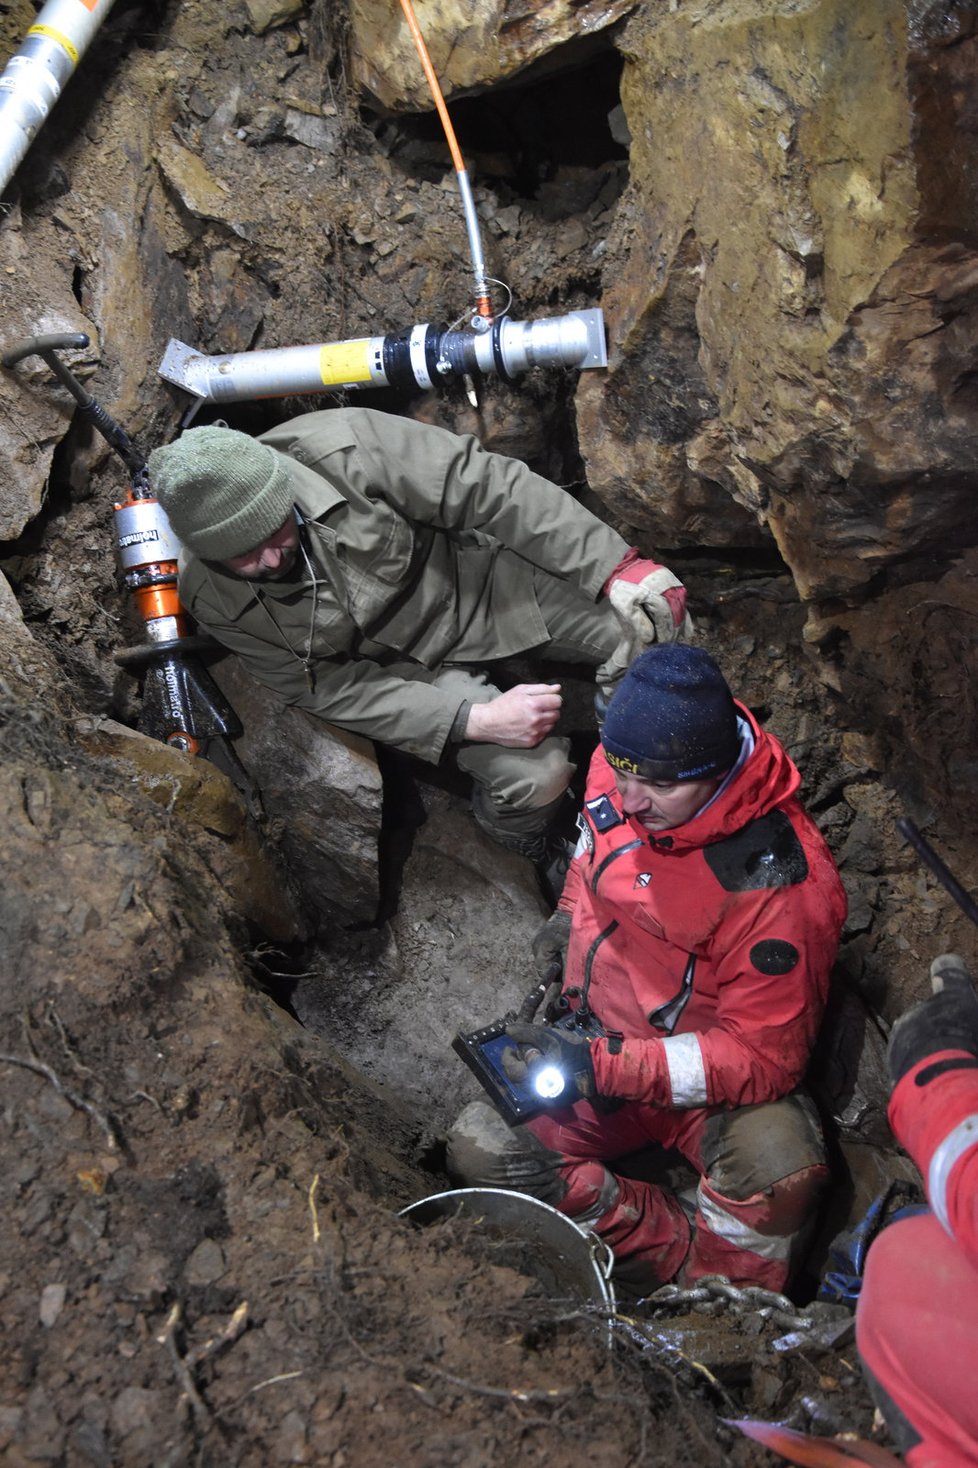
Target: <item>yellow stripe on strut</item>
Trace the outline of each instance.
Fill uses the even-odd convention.
[[[69,38],[61,32],[48,25],[42,24],[35,24],[28,29],[27,36],[39,35],[53,41],[63,49],[71,60],[73,66],[77,66],[79,59],[79,52]]]
[[[371,381],[370,359],[370,339],[358,339],[335,344],[323,345],[320,350],[320,374],[323,386],[334,386]]]

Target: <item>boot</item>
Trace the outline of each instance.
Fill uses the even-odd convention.
[[[475,785],[472,794],[472,810],[477,824],[491,839],[504,848],[530,860],[534,864],[542,897],[553,908],[560,896],[570,861],[574,853],[574,845],[558,834],[555,828],[562,814],[572,806],[566,792],[548,805],[527,810],[514,810],[492,805],[481,786]]]

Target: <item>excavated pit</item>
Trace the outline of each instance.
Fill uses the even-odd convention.
[[[875,1431],[851,1342],[844,1335],[778,1348],[789,1327],[715,1297],[664,1314],[608,1351],[593,1321],[556,1306],[496,1241],[466,1219],[415,1231],[397,1213],[445,1186],[443,1131],[475,1084],[450,1049],[453,1033],[500,1016],[530,988],[529,940],[546,913],[530,866],[491,847],[474,827],[460,783],[405,761],[381,759],[383,779],[353,793],[379,830],[375,880],[357,912],[333,911],[283,834],[296,810],[256,827],[227,780],[118,732],[139,725],[139,685],[113,661],[139,634],[114,572],[111,511],[125,480],[86,428],[45,417],[59,393],[43,376],[3,384],[11,419],[31,404],[33,448],[59,440],[32,505],[0,544],[0,802],[7,842],[0,920],[5,972],[2,1051],[8,1227],[0,1244],[5,1360],[0,1372],[0,1455],[13,1466],[329,1463],[338,1468],[504,1463],[750,1465],[759,1457],[723,1420],[756,1415],[818,1433]],[[172,437],[187,407],[154,374],[170,334],[215,352],[400,329],[416,320],[454,320],[467,301],[465,246],[448,157],[431,117],[383,114],[346,91],[341,48],[320,7],[261,35],[202,6],[120,7],[99,49],[46,128],[0,228],[17,330],[38,329],[49,302],[99,322],[88,381],[145,446]],[[797,1298],[808,1306],[836,1236],[893,1177],[914,1175],[885,1128],[886,1026],[918,994],[934,953],[972,945],[968,922],[926,876],[895,830],[901,813],[924,821],[963,880],[976,865],[971,841],[908,768],[892,779],[874,744],[877,689],[854,701],[833,676],[832,640],[805,639],[807,607],[769,532],[702,538],[698,546],[647,544],[687,582],[699,640],[715,652],[736,692],[781,739],[804,772],[803,796],[838,858],[851,902],[830,1018],[816,1066],[816,1093],[831,1130],[834,1185]],[[621,57],[604,41],[580,63],[451,104],[474,178],[493,271],[517,292],[517,318],[591,306],[616,275],[645,216],[629,185],[628,131],[618,104]],[[646,545],[645,519],[604,508],[589,482],[575,428],[577,375],[532,373],[514,388],[485,383],[474,408],[462,387],[411,401],[385,391],[345,399],[477,433],[492,448],[519,455]],[[282,417],[339,401],[334,397],[203,408],[197,418],[257,432]],[[583,760],[594,737],[589,684],[568,673],[564,724]],[[329,123],[311,148],[282,95]],[[646,416],[667,437],[689,423],[660,397]],[[34,14],[13,6],[2,35],[13,43]],[[124,221],[117,254],[98,231],[108,215]],[[207,195],[186,154],[225,186]],[[352,831],[356,813],[335,800],[330,818]],[[650,382],[668,359],[646,357]],[[894,667],[903,626],[893,613]]]

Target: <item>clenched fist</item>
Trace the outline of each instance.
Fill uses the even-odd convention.
[[[536,746],[552,731],[559,717],[562,704],[560,685],[534,684],[520,684],[487,702],[475,703],[471,706],[464,736],[469,741],[493,743],[512,748],[530,748]]]

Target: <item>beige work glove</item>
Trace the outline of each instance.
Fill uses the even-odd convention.
[[[635,657],[656,643],[687,642],[693,637],[693,622],[686,609],[686,592],[680,580],[667,568],[649,560],[635,559],[619,574],[613,573],[606,585],[608,598],[621,628],[621,638],[611,655],[596,671],[596,681],[600,696],[606,706],[618,682]]]

